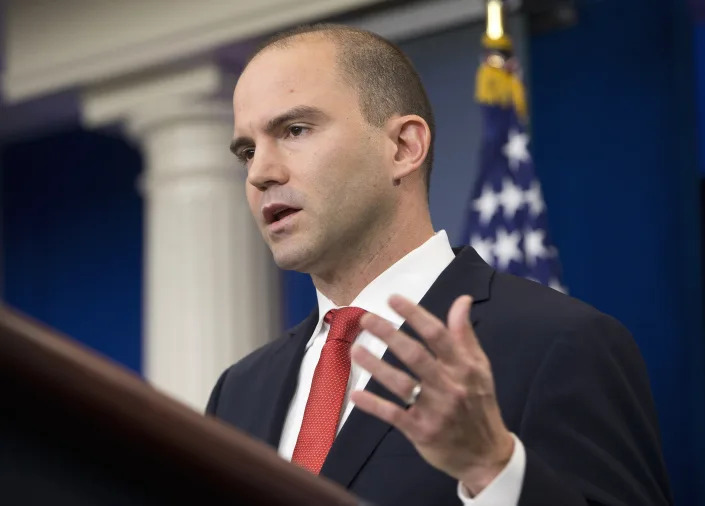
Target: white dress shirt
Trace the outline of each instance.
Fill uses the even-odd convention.
[[[409,253],[382,273],[363,289],[350,305],[364,309],[386,319],[399,329],[405,320],[388,306],[388,298],[393,294],[400,294],[414,302],[418,303],[441,273],[455,257],[445,232],[441,230],[423,244]],[[317,290],[318,308],[318,322],[307,344],[305,353],[299,373],[297,387],[287,413],[278,449],[280,456],[287,460],[291,459],[301,426],[314,372],[330,326],[322,320],[325,314],[338,306]],[[525,451],[521,442],[515,437],[514,452],[507,466],[482,492],[473,498],[468,495],[462,484],[458,482],[458,496],[464,506],[510,506],[518,503],[525,470]],[[364,389],[370,377],[369,373],[353,362],[338,429],[338,433],[354,407],[349,398],[351,391]],[[356,339],[355,344],[364,346],[374,355],[381,359],[387,347],[386,343],[364,330]]]

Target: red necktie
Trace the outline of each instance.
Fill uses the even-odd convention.
[[[335,438],[350,372],[350,348],[355,338],[360,332],[360,320],[365,311],[356,307],[344,307],[344,308],[331,310],[324,316],[324,321],[330,324],[330,329],[315,370],[302,424],[292,457],[292,461],[316,474],[318,474]]]

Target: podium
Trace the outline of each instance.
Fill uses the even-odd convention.
[[[338,485],[322,477],[315,476],[280,458],[273,448],[212,417],[199,413],[159,392],[137,375],[71,339],[8,307],[0,307],[0,504],[7,506],[62,505],[133,506],[191,504],[256,505],[355,505],[364,503]]]

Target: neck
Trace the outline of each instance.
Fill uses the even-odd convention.
[[[321,273],[312,273],[311,277],[316,288],[338,306],[348,306],[366,286],[382,273],[406,255],[427,241],[434,234],[431,222],[429,217],[420,222],[408,219],[406,224],[385,228],[380,234],[370,234],[364,245],[347,258],[339,260],[333,268]]]

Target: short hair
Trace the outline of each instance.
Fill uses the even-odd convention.
[[[412,114],[418,115],[427,122],[431,135],[429,150],[423,164],[425,185],[428,193],[433,160],[433,148],[435,136],[435,122],[431,105],[419,75],[410,60],[397,45],[374,33],[348,26],[326,23],[319,23],[299,26],[276,34],[261,43],[248,59],[246,66],[260,53],[269,47],[280,48],[289,47],[293,39],[310,34],[318,34],[335,44],[337,54],[335,58],[343,80],[357,91],[361,111],[364,118],[371,125],[380,127],[395,114],[405,115]]]

